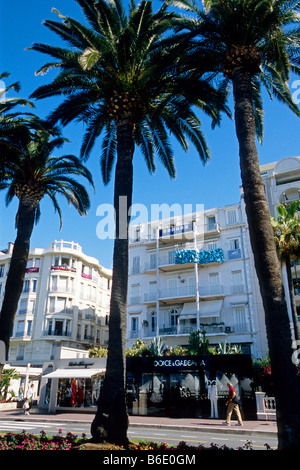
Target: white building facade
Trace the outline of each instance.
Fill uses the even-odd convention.
[[[34,249],[30,251],[23,290],[16,315],[10,343],[8,362],[15,366],[26,364],[40,366],[54,357],[56,346],[73,348],[85,350],[95,346],[107,346],[108,340],[108,322],[112,272],[100,265],[97,259],[84,254],[80,245],[74,242],[56,241],[46,249]],[[12,243],[8,249],[0,252],[0,309],[4,297],[5,285],[12,249]]]
[[[240,346],[243,352],[262,357],[266,351],[266,343],[259,333],[261,322],[259,317],[263,315],[261,300],[258,295],[256,278],[254,274],[246,220],[242,201],[240,203],[187,215],[168,219],[132,227],[131,231],[128,302],[128,325],[127,342],[129,348],[138,337],[147,342],[159,336],[167,346],[187,345],[191,331],[205,331],[210,344],[228,343]]]
[[[289,204],[295,201],[299,201],[299,212],[300,210],[300,156],[296,157],[287,157],[277,162],[275,162],[261,166],[261,173],[265,188],[265,192],[267,197],[267,201],[270,209],[270,214],[274,217],[276,217],[276,209],[279,204]],[[298,314],[298,320],[300,320],[300,263],[294,262],[292,269],[292,275],[294,287],[294,291],[296,306]],[[289,298],[289,292],[285,267],[284,265],[282,271],[282,276],[284,284],[286,297],[288,300],[287,305],[291,323],[292,323],[292,317]]]
[[[179,345],[184,346],[188,344],[190,331],[204,330],[211,346],[225,343],[238,346],[243,352],[250,353],[257,358],[265,357],[268,350],[265,325],[265,317],[250,243],[248,227],[244,206],[242,190],[240,203],[208,210],[180,217],[172,217],[131,227],[128,298],[127,344],[130,348],[138,337],[147,343],[155,337],[161,337],[165,344],[172,347]],[[276,205],[299,199],[300,189],[300,157],[289,157],[277,162],[261,166],[261,171],[271,215],[276,216]],[[300,266],[295,264],[293,271],[296,299],[296,303],[300,311]],[[286,288],[286,276],[283,269],[283,281]]]

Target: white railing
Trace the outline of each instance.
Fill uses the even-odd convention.
[[[275,398],[273,397],[267,397],[265,396],[265,392],[255,392],[256,397],[257,415],[257,419],[260,420],[269,420],[276,421],[276,405]]]

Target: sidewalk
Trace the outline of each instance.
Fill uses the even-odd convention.
[[[223,425],[224,419],[180,418],[157,417],[147,416],[129,416],[129,422],[131,427],[148,427],[164,429],[172,428],[178,430],[204,430],[209,433],[235,433],[251,435],[257,434],[276,437],[277,431],[277,425],[275,421],[244,421],[243,427],[235,427],[236,421],[232,419],[231,426],[227,426]],[[24,421],[35,420],[41,421],[77,423],[91,423],[94,418],[94,413],[89,413],[81,411],[67,412],[58,412],[55,414],[49,414],[41,411],[37,408],[33,408],[30,415],[25,415],[22,409],[0,411],[0,420]]]

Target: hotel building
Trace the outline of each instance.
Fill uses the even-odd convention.
[[[138,337],[148,343],[155,337],[161,337],[166,346],[188,345],[190,332],[198,330],[204,331],[211,346],[223,343],[237,346],[244,352],[259,358],[265,357],[268,349],[266,336],[264,312],[254,265],[245,210],[242,189],[240,203],[202,211],[179,217],[168,217],[131,227],[129,267],[127,344],[130,348]],[[293,157],[260,167],[271,215],[276,215],[276,205],[299,199],[300,185],[300,157]],[[295,283],[295,294],[298,294],[298,280],[300,276],[299,266],[295,265],[293,275]],[[283,280],[286,288],[286,276],[283,269]],[[300,306],[300,294],[296,304]]]
[[[11,338],[8,362],[14,366],[26,364],[41,366],[44,362],[53,359],[56,346],[66,347],[86,350],[94,346],[106,346],[108,341],[108,322],[112,272],[100,265],[97,259],[84,254],[81,247],[75,242],[55,241],[46,249],[35,248],[30,251],[23,290],[19,302]],[[13,245],[9,244],[9,249],[0,251],[0,309],[3,299],[5,286]]]

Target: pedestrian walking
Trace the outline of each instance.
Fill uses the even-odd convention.
[[[229,426],[230,426],[231,417],[233,412],[234,411],[237,417],[238,423],[235,425],[240,426],[244,425],[243,424],[239,406],[239,398],[236,393],[235,389],[234,389],[232,384],[229,382],[227,385],[229,390],[229,394],[228,399],[226,403],[227,407],[227,411],[226,420],[223,424]]]
[[[25,415],[29,415],[30,414],[29,411],[31,409],[33,401],[34,393],[34,384],[31,384],[31,385],[28,391],[24,405]]]

